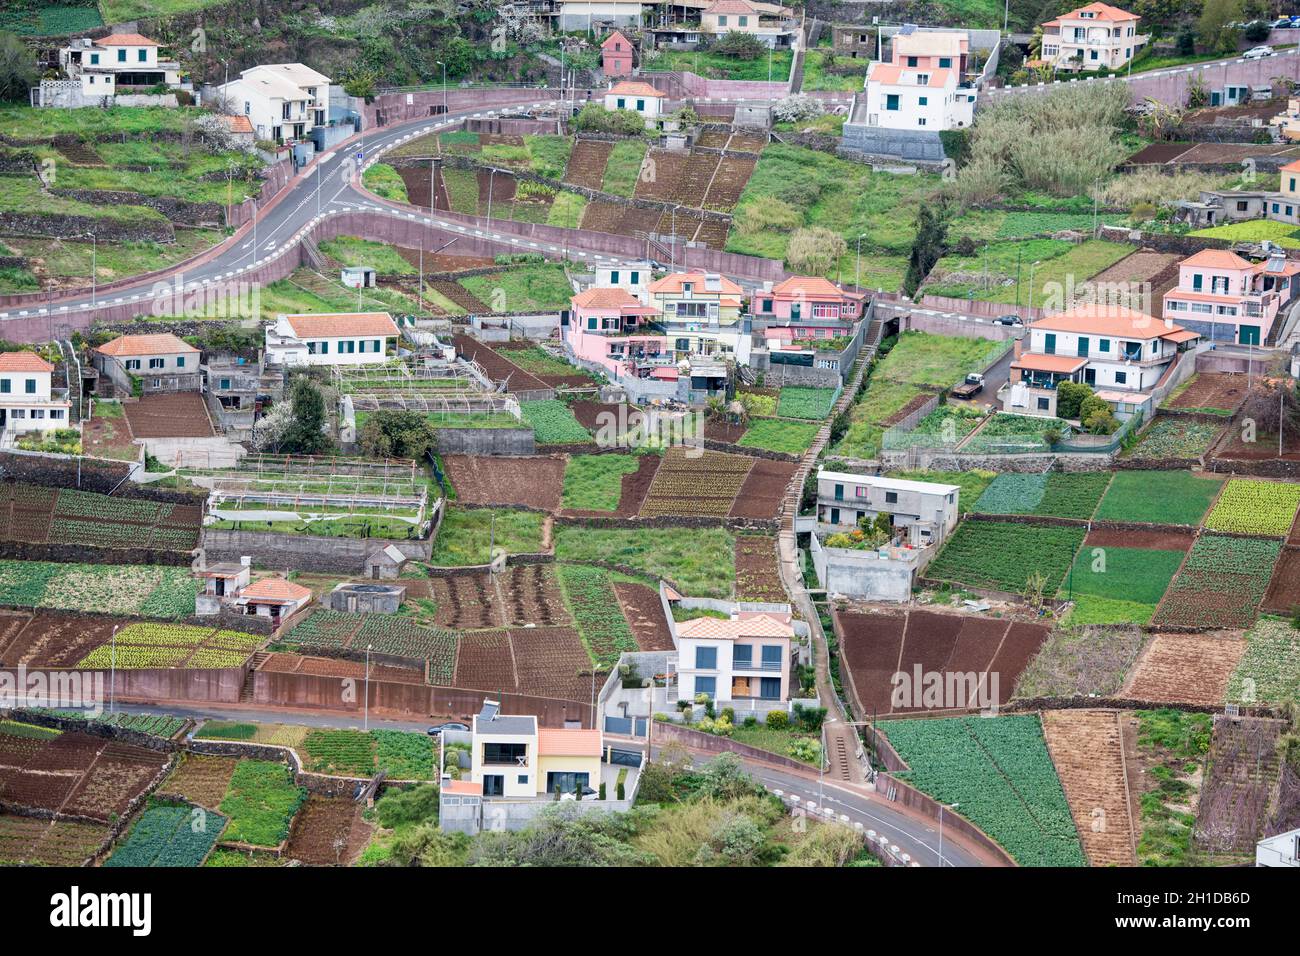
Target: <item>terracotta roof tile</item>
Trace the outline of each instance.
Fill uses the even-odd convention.
[[[160,46],[159,42],[136,33],[122,33],[111,35],[95,41],[95,45],[100,47],[119,46]]]
[[[312,592],[307,588],[279,577],[268,577],[253,583],[241,590],[239,596],[252,599],[276,601],[295,602],[311,597]]]
[[[1207,248],[1201,250],[1189,257],[1180,261],[1179,266],[1189,265],[1209,268],[1232,269],[1249,269],[1253,263],[1228,250]]]
[[[1059,355],[1050,355],[1034,353],[1024,353],[1012,363],[1011,367],[1037,371],[1067,374],[1076,371],[1087,364],[1087,358]]]
[[[701,639],[733,639],[749,637],[790,637],[794,634],[789,623],[776,615],[761,613],[732,619],[705,617],[695,618],[676,625],[677,636]]]
[[[1183,330],[1180,326],[1125,307],[1102,305],[1084,305],[1041,319],[1031,324],[1031,329],[1092,334],[1147,340],[1158,338],[1170,333]]]
[[[624,81],[616,84],[606,91],[606,95],[639,96],[657,98],[664,98],[666,94],[661,92],[647,82]]]
[[[540,756],[600,756],[602,752],[602,736],[600,730],[590,729],[571,729],[539,728],[537,732],[538,736],[538,750]]]
[[[743,289],[737,284],[724,276],[713,276],[717,283],[716,288],[708,288],[705,282],[709,280],[708,274],[701,272],[692,272],[688,273],[672,273],[650,284],[647,289],[652,293],[664,293],[671,294],[681,292],[684,281],[694,283],[692,295],[711,294],[737,296],[743,295]]]
[[[123,335],[98,347],[97,351],[103,354],[117,357],[172,354],[183,353],[195,353],[200,350],[171,333],[155,333],[157,334]]]
[[[25,350],[0,353],[0,372],[52,372],[55,367],[34,352]]]
[[[292,314],[284,316],[294,334],[301,337],[306,336],[333,337],[349,335],[370,335],[397,336],[399,332],[389,313],[385,312],[368,313]]]
[[[773,287],[772,292],[779,295],[824,296],[838,299],[843,296],[843,292],[833,283],[824,277],[810,276],[794,276],[779,283]]]
[[[571,304],[576,308],[612,309],[633,308],[645,308],[639,300],[621,287],[611,287],[599,288],[593,287],[571,297]],[[657,311],[652,309],[646,309],[647,313]]]

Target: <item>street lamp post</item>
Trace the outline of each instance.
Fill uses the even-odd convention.
[[[1034,286],[1036,266],[1042,261],[1040,260],[1031,264],[1029,299],[1028,306],[1032,313],[1033,306],[1034,290]]]
[[[490,171],[489,189],[487,213],[487,219],[490,224],[492,212],[492,202],[494,187],[495,166]]]
[[[118,626],[114,625],[112,632],[111,639],[110,664],[110,697],[109,710],[110,714],[114,712],[115,702],[115,650],[116,634],[118,630]]]
[[[860,272],[861,250],[861,242],[866,234],[860,234],[857,238],[857,247],[855,273],[855,287],[860,290]]]
[[[364,729],[368,732],[368,705],[369,695],[368,691],[370,672],[370,656],[372,645],[368,644],[366,650],[365,679],[364,702],[363,700],[364,714]]]
[[[92,229],[92,259],[91,274],[92,296],[91,304],[93,309],[96,305],[97,297],[96,291],[97,269],[97,238],[96,234]]]
[[[444,98],[444,116],[448,111],[448,101],[446,69],[446,65],[444,61],[436,61],[436,63],[442,67],[442,83]]]
[[[939,811],[939,852],[940,868],[946,865],[943,852],[943,824],[944,808],[957,809],[960,805],[958,802],[951,805],[946,805],[940,802]]]

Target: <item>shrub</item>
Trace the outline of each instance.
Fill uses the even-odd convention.
[[[754,35],[738,31],[729,31],[713,43],[711,48],[712,52],[736,59],[749,61],[754,60],[765,54],[767,50],[766,46]]]
[[[789,724],[789,719],[786,712],[774,710],[769,712],[766,717],[765,723],[768,728],[779,730],[787,729]]]
[[[1093,389],[1085,384],[1066,381],[1059,384],[1057,388],[1057,418],[1072,419],[1079,418],[1081,405],[1085,400],[1093,396]]]
[[[822,105],[814,98],[804,95],[791,95],[774,104],[772,108],[773,119],[777,122],[788,122],[795,123],[811,119],[823,113]]]
[[[796,271],[812,275],[825,275],[847,250],[846,242],[841,236],[823,227],[797,229],[791,237],[787,247],[786,256],[788,264]]]

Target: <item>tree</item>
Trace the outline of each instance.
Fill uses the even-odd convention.
[[[847,245],[840,235],[823,227],[799,228],[792,235],[787,246],[786,260],[794,271],[811,275],[824,276],[847,251]]]
[[[1198,34],[1207,51],[1226,54],[1235,51],[1239,38],[1239,30],[1235,25],[1242,17],[1242,0],[1205,0],[1198,23]]]
[[[1080,404],[1078,416],[1086,429],[1093,434],[1110,435],[1120,426],[1108,402],[1095,395],[1088,395]]]
[[[363,454],[371,458],[400,458],[423,459],[434,445],[435,431],[427,416],[411,411],[378,411],[371,414],[358,434],[358,446]]]
[[[29,88],[36,84],[38,78],[33,62],[33,54],[14,33],[0,30],[0,102],[27,102]]]
[[[1242,404],[1240,415],[1242,421],[1249,420],[1254,422],[1256,436],[1277,436],[1280,422],[1282,428],[1294,438],[1300,413],[1297,401],[1295,383],[1279,369],[1273,374],[1258,377],[1253,382]]]
[[[1057,417],[1063,419],[1074,419],[1079,417],[1081,404],[1094,394],[1093,389],[1086,384],[1064,381],[1057,386]]]
[[[343,76],[343,89],[349,96],[363,98],[368,103],[372,101],[375,96],[379,77],[378,72],[372,69],[355,63]]]
[[[711,51],[731,58],[750,61],[757,59],[767,52],[767,48],[755,35],[738,31],[729,31],[713,43]]]
[[[910,254],[908,269],[904,283],[904,292],[909,296],[913,296],[935,264],[942,256],[945,250],[947,224],[944,217],[946,210],[940,205],[923,204],[918,211],[916,222],[917,232]]]
[[[1190,24],[1185,24],[1180,28],[1175,41],[1175,51],[1180,56],[1194,56],[1195,50],[1196,32]]]
[[[319,387],[306,374],[293,377],[290,389],[290,404],[289,420],[280,437],[279,450],[284,453],[309,455],[320,454],[333,450],[333,441],[324,431],[326,420],[325,402]]]

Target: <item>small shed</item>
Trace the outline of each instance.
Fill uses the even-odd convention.
[[[373,552],[365,559],[365,574],[372,579],[394,579],[398,577],[408,558],[398,547],[390,544]]]
[[[376,277],[377,273],[374,268],[366,266],[346,266],[341,271],[341,280],[344,285],[353,288],[371,288],[376,286]]]

